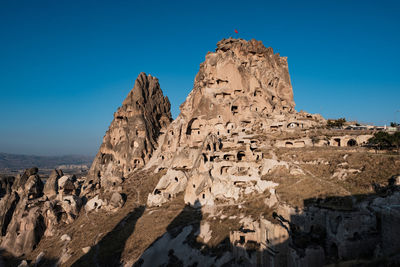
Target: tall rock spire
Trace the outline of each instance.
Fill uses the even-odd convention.
[[[103,138],[103,142],[92,164],[89,174],[93,177],[101,178],[102,182],[114,183],[120,181],[121,178],[126,177],[129,173],[142,166],[148,161],[157,145],[157,140],[161,127],[167,127],[172,119],[170,111],[170,103],[167,97],[164,97],[157,78],[151,76],[144,73],[140,73],[135,82],[134,87],[123,102],[122,106],[114,113],[114,118],[110,125],[108,130]]]

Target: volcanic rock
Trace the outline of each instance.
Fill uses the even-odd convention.
[[[265,136],[276,131],[291,131],[296,128],[306,129],[320,124],[324,121],[322,117],[294,110],[295,105],[286,58],[273,53],[272,48],[266,48],[260,41],[229,38],[218,42],[216,50],[207,54],[195,79],[193,89],[180,108],[181,112],[177,119],[170,124],[164,134],[160,135],[158,148],[147,167],[156,166],[157,169],[184,170],[188,175],[186,191],[182,186],[174,187],[174,192],[159,184],[148,198],[148,205],[158,205],[179,192],[185,191],[185,202],[193,204],[198,200],[201,205],[214,205],[214,198],[238,199],[240,195],[272,189],[275,185],[262,182],[260,169],[269,171],[279,165],[288,166],[285,162],[270,160],[274,164],[264,164],[262,152],[258,149],[260,145],[271,147],[272,143],[260,140],[260,136]],[[166,183],[164,176],[160,183]]]
[[[87,177],[64,176],[61,170],[54,170],[44,187],[35,167],[16,177],[4,177],[0,179],[0,207],[1,247],[21,259],[25,258],[33,265],[35,259],[43,258],[43,265],[49,259],[36,255],[45,248],[46,256],[56,256],[59,265],[156,266],[318,266],[348,262],[384,262],[391,266],[399,266],[398,248],[400,229],[400,181],[398,160],[392,155],[376,154],[371,161],[365,154],[367,148],[358,146],[365,144],[372,135],[366,131],[340,131],[327,129],[323,118],[319,115],[296,111],[286,58],[281,57],[258,41],[229,38],[218,42],[215,52],[208,53],[197,74],[192,92],[181,106],[181,114],[171,123],[168,99],[163,96],[157,79],[141,73],[136,81],[135,86],[116,113]],[[384,175],[393,175],[387,186],[382,186],[379,168],[384,169]],[[371,168],[375,179],[380,179],[368,192]],[[353,146],[349,150],[340,146]],[[83,205],[86,212],[80,212]]]
[[[124,202],[124,200],[121,194],[117,192],[114,192],[111,197],[109,204],[111,205],[111,207],[115,208],[119,208],[123,206]]]
[[[157,139],[160,133],[161,128],[168,126],[171,120],[170,105],[168,98],[164,97],[157,78],[151,76],[141,72],[135,82],[134,87],[123,102],[122,106],[115,112],[113,120],[103,139],[103,143],[100,148],[94,160],[90,170],[90,175],[101,180],[103,185],[109,184],[114,185],[121,183],[123,178],[127,178],[128,174],[141,167],[148,162],[153,152],[157,145]]]
[[[97,210],[101,208],[104,203],[98,196],[95,196],[95,197],[91,199],[86,203],[85,208],[86,211]]]
[[[56,195],[58,191],[58,179],[62,177],[63,175],[63,174],[62,170],[58,170],[56,169],[51,172],[51,173],[44,186],[44,188],[43,193],[49,198],[50,198]]]

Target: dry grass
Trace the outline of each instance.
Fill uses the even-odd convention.
[[[205,245],[207,249],[217,254],[223,247],[231,231],[240,229],[240,214],[257,219],[263,217],[272,220],[272,210],[263,203],[270,193],[246,195],[240,202],[241,208],[236,205],[217,205],[217,213],[222,212],[227,218],[221,219],[217,216],[202,214],[200,218],[193,210],[185,210],[183,193],[161,207],[149,208],[144,208],[148,195],[154,188],[160,178],[166,171],[155,174],[151,171],[141,171],[126,180],[123,185],[123,192],[127,197],[127,201],[123,207],[114,213],[104,211],[85,213],[84,208],[74,224],[60,226],[58,233],[52,237],[44,237],[33,252],[26,256],[28,260],[33,260],[43,250],[47,259],[58,259],[65,247],[72,256],[64,266],[94,264],[97,259],[105,265],[115,265],[118,261],[134,263],[149,246],[164,234],[172,229],[192,224],[198,225],[202,221],[208,221],[212,231],[212,239]],[[315,198],[332,198],[323,205],[330,208],[351,208],[347,196],[372,193],[371,183],[376,182],[383,185],[393,175],[400,173],[400,155],[395,155],[370,153],[363,149],[326,147],[315,147],[311,148],[282,148],[273,150],[278,159],[289,162],[292,167],[297,160],[299,166],[304,170],[305,175],[292,176],[286,167],[279,167],[262,178],[280,183],[276,189],[279,199],[295,207],[303,207],[305,201]],[[345,179],[331,178],[338,169],[359,169],[360,173],[349,174]],[[66,233],[73,239],[67,244],[60,240],[61,235]],[[82,248],[88,246],[94,247],[85,257]],[[308,164],[321,159],[330,164]],[[264,153],[267,157],[272,156],[269,150]],[[196,244],[203,244],[198,239]],[[340,166],[345,161],[347,165]]]
[[[126,241],[124,250],[122,254],[122,259],[124,262],[129,261],[136,261],[145,250],[155,241],[160,237],[167,232],[167,228],[182,211],[184,208],[183,195],[181,195],[159,208],[154,208],[146,211],[139,219],[136,224],[135,230]],[[182,222],[183,225],[185,222]]]
[[[155,174],[151,171],[141,171],[128,178],[123,184],[123,193],[128,197],[125,205],[116,212],[111,212],[102,210],[86,213],[83,207],[79,216],[71,225],[59,225],[56,235],[49,237],[43,237],[37,247],[33,252],[25,256],[29,260],[34,260],[39,253],[44,251],[46,258],[58,259],[63,249],[67,249],[71,257],[63,266],[69,266],[85,255],[81,249],[88,246],[92,247],[99,243],[107,238],[110,242],[102,242],[97,256],[105,262],[112,259],[113,254],[120,255],[123,251],[119,251],[121,246],[120,243],[125,241],[131,234],[129,227],[120,227],[125,224],[136,223],[138,218],[143,212],[148,193],[152,191],[162,175],[165,174],[165,171]],[[59,239],[63,234],[67,234],[71,237],[71,241],[67,244]],[[87,254],[93,255],[93,249]],[[103,253],[107,251],[111,251],[108,253]]]
[[[278,183],[277,192],[281,200],[298,207],[303,207],[305,200],[313,198],[340,197],[352,195],[358,197],[374,193],[371,184],[374,182],[382,185],[386,185],[388,179],[392,176],[400,173],[400,156],[391,154],[377,154],[368,152],[364,149],[325,147],[315,147],[313,148],[285,148],[275,149],[274,152],[280,160],[291,162],[297,161],[299,166],[305,171],[305,175],[296,176],[290,175],[289,171],[283,167],[276,168],[274,172],[263,177],[263,179],[270,180]],[[336,177],[332,177],[334,173],[342,169],[347,170],[352,169],[360,172],[348,172],[347,176],[342,179]],[[321,160],[329,164],[318,163],[316,164],[309,164]]]
[[[350,194],[347,191],[340,187],[335,184],[313,177],[303,177],[299,179],[290,178],[284,183],[280,183],[276,190],[280,200],[285,202],[295,207],[301,208],[304,207],[304,201],[311,198],[325,198],[331,196],[345,196]]]

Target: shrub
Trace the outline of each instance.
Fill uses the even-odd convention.
[[[344,118],[340,118],[335,120],[329,119],[327,122],[327,127],[330,128],[342,128],[344,124],[346,121],[346,119]]]

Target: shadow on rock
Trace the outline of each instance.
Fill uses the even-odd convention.
[[[300,211],[293,208],[280,209],[272,214],[270,219],[244,217],[240,222],[242,226],[236,230],[232,229],[226,239],[215,246],[209,246],[206,241],[213,235],[209,224],[218,224],[218,221],[202,221],[204,216],[200,208],[186,206],[178,216],[167,226],[167,232],[150,245],[133,266],[277,266],[323,266],[327,264],[342,264],[350,266],[400,266],[400,249],[398,245],[400,241],[400,192],[399,181],[391,178],[387,186],[376,186],[374,193],[360,195],[342,196],[334,196],[323,198],[312,198],[304,200],[304,208]]]
[[[218,260],[222,254],[220,252],[224,252],[229,250],[229,239],[223,242],[216,248],[209,247],[209,246],[200,240],[199,236],[201,229],[201,223],[203,216],[201,208],[193,208],[196,207],[201,207],[197,201],[194,206],[186,205],[180,213],[167,227],[167,232],[149,246],[139,259],[133,266],[206,266],[210,266],[214,264],[216,259]]]
[[[131,235],[134,231],[137,220],[141,217],[145,210],[145,206],[140,206],[136,208],[126,216],[116,225],[114,229],[104,236],[95,246],[91,248],[89,252],[76,261],[72,266],[120,266],[121,256],[123,251],[127,240]],[[104,218],[105,220],[108,218]]]
[[[49,266],[57,266],[58,262],[58,259],[54,258],[50,258],[46,257],[44,253],[39,254],[37,258],[33,261],[27,261],[22,258],[24,257],[18,257],[14,256],[10,253],[4,250],[0,250],[0,266],[3,267],[28,266],[42,267]]]

